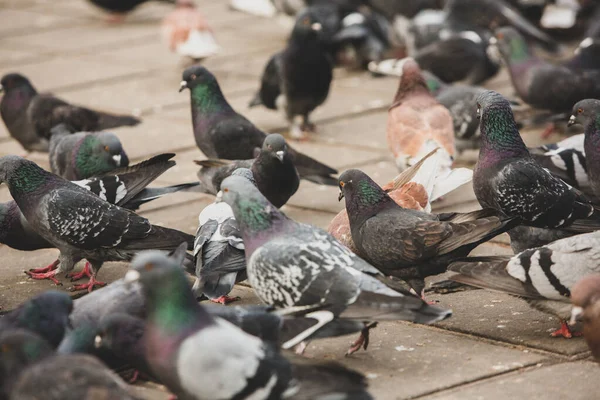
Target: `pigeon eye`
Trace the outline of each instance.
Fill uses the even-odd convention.
[[[504,36],[504,34],[502,33],[497,33],[496,35],[497,39],[502,40]]]
[[[310,18],[306,17],[302,20],[303,25],[307,26],[310,25]]]
[[[194,74],[191,74],[190,78],[192,79],[190,80],[194,80],[198,77]]]
[[[226,193],[227,192],[229,192],[229,189],[227,188],[223,188],[222,191]]]
[[[342,189],[345,185],[345,182],[342,181],[341,180],[339,184]]]
[[[583,109],[581,108],[580,107],[577,111],[578,114],[582,114],[583,113]]]
[[[109,150],[109,146],[105,146],[104,149],[104,150],[108,152]]]
[[[154,267],[152,263],[148,263],[144,265],[144,269],[147,271],[151,271]]]

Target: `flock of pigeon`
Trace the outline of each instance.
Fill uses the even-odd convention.
[[[89,280],[70,289],[90,292],[74,301],[65,291],[47,290],[0,317],[0,399],[134,399],[116,372],[128,368],[144,378],[162,383],[180,399],[371,399],[364,376],[341,365],[300,357],[308,342],[322,338],[358,334],[347,355],[368,347],[370,334],[380,321],[399,320],[428,325],[451,317],[452,311],[424,301],[425,278],[451,271],[454,284],[496,290],[524,299],[533,307],[559,317],[562,327],[551,335],[571,338],[579,322],[594,357],[600,359],[600,104],[599,26],[593,16],[600,8],[593,2],[550,8],[550,14],[561,11],[559,21],[515,0],[512,6],[500,0],[394,1],[372,0],[312,0],[297,11],[287,46],[269,60],[252,104],[281,111],[290,124],[289,136],[306,141],[316,128],[308,117],[328,96],[334,65],[347,61],[348,52],[372,73],[398,76],[398,86],[388,113],[387,140],[401,174],[382,187],[359,169],[338,171],[293,149],[281,134],[266,134],[229,105],[214,75],[200,64],[185,69],[179,91],[189,90],[194,138],[203,155],[197,181],[166,187],[147,187],[174,164],[174,154],[161,154],[132,166],[117,136],[105,130],[140,123],[135,116],[104,114],[37,91],[27,77],[14,72],[1,78],[0,114],[9,133],[26,151],[49,152],[50,173],[26,158],[13,155],[0,157],[0,183],[6,184],[14,201],[0,205],[0,242],[20,251],[57,248],[60,256],[46,267],[25,272],[33,279],[48,279],[59,286],[58,276]],[[216,195],[214,202],[201,211],[196,236],[154,224],[133,212],[145,203],[180,190]],[[297,191],[301,180],[338,187],[345,206],[326,230],[292,220],[279,210]],[[542,121],[583,125],[584,133],[538,148],[526,148],[513,112],[522,102],[547,113]],[[470,181],[482,209],[471,212],[431,213],[431,203]],[[557,31],[586,33],[573,58],[562,63],[539,55],[533,41],[548,51],[558,51]],[[507,231],[515,256],[468,256],[475,247]],[[508,69],[518,100],[475,86],[498,73],[501,61]],[[222,307],[237,299],[229,296],[235,284],[246,279],[264,305]],[[108,285],[98,280],[99,270],[106,261],[132,262],[123,278]],[[454,159],[465,149],[480,149],[476,169],[453,168]],[[143,1],[93,1],[103,8],[127,12]],[[397,61],[383,59],[400,37],[410,56]],[[292,8],[292,1],[267,2],[275,12]],[[231,5],[248,11],[248,2],[237,0]],[[86,260],[82,272],[73,273],[76,263]],[[564,26],[568,11],[573,13],[571,26]]]

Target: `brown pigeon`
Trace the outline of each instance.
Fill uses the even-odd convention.
[[[453,120],[448,110],[436,100],[429,90],[418,64],[411,58],[407,58],[401,61],[401,74],[399,86],[389,111],[387,129],[387,136],[388,144],[394,156],[399,170],[404,170],[415,163],[426,154],[437,147],[441,148],[440,152],[444,157],[442,168],[447,170],[451,167],[456,152],[454,138]]]
[[[573,288],[571,292],[571,299],[573,305],[570,324],[574,324],[580,318],[583,322],[583,334],[590,349],[596,361],[600,362],[600,274],[589,275],[578,282]]]

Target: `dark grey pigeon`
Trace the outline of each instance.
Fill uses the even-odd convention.
[[[89,0],[92,4],[105,10],[116,15],[121,15],[129,12],[133,10],[137,7],[151,0]],[[162,1],[160,2],[175,4],[177,0],[154,0],[157,1]]]
[[[300,375],[292,375],[293,368],[274,346],[242,331],[227,321],[212,316],[198,304],[189,288],[187,280],[178,262],[158,252],[148,251],[136,257],[132,264],[132,268],[126,275],[125,280],[129,282],[139,281],[142,285],[148,308],[145,336],[146,346],[146,359],[155,374],[178,398],[249,398],[260,394],[261,398],[270,399],[287,398],[294,399],[307,398],[299,389],[298,380],[307,379]],[[333,398],[335,393],[341,397],[352,389],[318,385],[322,392],[311,398],[320,399]],[[369,398],[363,384],[359,390],[364,393],[364,398]],[[165,314],[166,309],[179,311],[174,314]]]
[[[478,97],[478,115],[480,119],[480,129],[482,134],[479,160],[474,171],[473,182],[474,191],[481,206],[491,208],[506,216],[519,218],[523,225],[539,228],[549,228],[555,230],[563,230],[574,234],[589,232],[600,228],[600,219],[593,205],[582,194],[554,176],[534,160],[524,143],[519,133],[508,101],[496,92],[488,91]],[[532,242],[539,245],[539,238],[531,237]],[[524,241],[519,248],[529,248],[528,243]],[[559,236],[553,239],[564,237],[564,233],[556,232]]]
[[[204,296],[214,302],[225,304],[240,299],[227,296],[231,291],[236,283],[246,279],[246,265],[243,240],[231,208],[226,202],[216,201],[203,209],[199,216],[199,224],[194,243],[195,271],[196,280],[192,289],[198,298]],[[252,171],[245,168],[241,168],[234,170],[232,176],[241,176],[256,184]]]
[[[56,282],[55,274],[65,272],[70,272],[78,261],[86,258],[92,269],[90,280],[87,284],[75,286],[74,290],[87,289],[91,291],[94,286],[100,284],[96,279],[96,273],[105,261],[128,261],[140,250],[151,249],[172,250],[185,241],[192,249],[194,237],[179,231],[152,225],[148,220],[120,207],[111,204],[74,183],[68,181],[44,170],[31,161],[15,156],[5,156],[0,159],[0,183],[6,183],[12,196],[33,230],[50,243],[60,250],[59,259],[48,267],[37,271],[29,271],[28,275],[35,279],[50,279]]]
[[[497,216],[493,210],[482,210],[464,214],[454,213],[447,215],[437,215],[401,207],[380,187],[361,170],[351,169],[340,175],[340,200],[344,198],[349,219],[352,238],[359,255],[387,276],[394,276],[407,282],[418,293],[422,294],[426,277],[445,272],[450,262],[463,257],[480,244],[485,242],[515,226],[515,221]]]
[[[379,271],[355,255],[324,230],[296,222],[288,218],[268,201],[246,178],[232,176],[223,181],[221,189],[224,199],[232,208],[244,240],[248,278],[257,295],[264,302],[279,308],[323,304],[328,305],[327,309],[342,319],[354,319],[362,321],[395,320],[406,320],[421,323],[431,323],[449,317],[451,312],[430,306],[415,296],[393,290],[377,279],[383,277]],[[368,326],[359,339],[349,351],[351,353],[358,350],[368,337]]]
[[[504,61],[508,68],[514,88],[521,99],[533,107],[558,113],[570,111],[573,104],[580,100],[600,97],[600,70],[588,70],[576,71],[563,65],[553,64],[537,57],[529,47],[526,41],[514,28],[505,27],[496,31],[496,43]]]
[[[600,232],[593,232],[563,239],[538,248],[526,250],[513,256],[479,257],[469,258],[452,264],[448,269],[459,274],[449,278],[462,283],[503,292],[523,298],[533,307],[556,316],[561,320],[561,328],[551,336],[571,337],[572,333],[566,322],[571,314],[571,289],[580,279],[591,274],[600,273],[600,264],[598,254],[600,243]]]
[[[12,73],[3,76],[0,82],[0,92],[5,92],[0,103],[0,114],[11,136],[16,140],[28,151],[38,151],[47,152],[49,147],[50,130],[57,125],[64,122],[73,132],[90,131],[100,131],[123,126],[134,126],[140,123],[140,119],[130,116],[109,114],[70,104],[49,94],[39,94],[27,78],[19,74]]]
[[[61,341],[67,329],[70,325],[69,316],[73,308],[73,302],[68,294],[61,292],[53,291],[49,291],[33,297],[23,303],[15,309],[0,319],[0,333],[7,332],[17,329],[23,329],[41,336],[53,347],[57,347]]]
[[[195,161],[202,167],[198,173],[201,190],[207,193],[216,195],[220,188],[221,182],[239,168],[246,168],[251,170],[255,182],[259,190],[278,208],[282,207],[297,190],[299,186],[299,177],[291,156],[288,151],[288,146],[283,136],[276,134],[270,134],[266,138],[260,151],[256,158],[251,160],[239,160],[230,162],[218,160]]]
[[[116,169],[129,166],[129,160],[118,137],[114,134],[109,132],[86,132],[72,133],[65,124],[61,124],[51,129],[50,146],[50,164],[52,172],[68,180],[80,180],[108,173]]]
[[[214,75],[202,66],[196,65],[184,70],[180,91],[189,88],[191,93],[191,106],[194,135],[197,145],[206,156],[214,159],[245,160],[254,158],[256,150],[261,148],[267,135],[231,107],[225,98]],[[337,180],[330,175],[337,174],[336,170],[288,147],[288,150],[301,177],[317,184],[336,185]]]
[[[584,144],[585,164],[591,190],[596,199],[600,199],[600,100],[592,99],[586,99],[576,103],[573,107],[571,116],[569,121],[569,125],[580,124],[584,126]]]
[[[576,71],[586,70],[589,69],[596,70],[600,69],[600,38],[587,37],[582,40],[574,52],[574,56],[563,64],[566,66]]]
[[[328,96],[333,74],[333,63],[327,50],[323,30],[327,26],[326,21],[322,20],[316,7],[308,7],[298,15],[286,49],[272,56],[266,67],[259,92],[250,104],[252,106],[263,104],[268,108],[283,111],[290,124],[290,135],[297,140],[307,138],[305,133],[315,129],[309,118],[314,109],[323,104]]]

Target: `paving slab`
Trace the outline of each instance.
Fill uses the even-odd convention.
[[[597,398],[600,390],[600,380],[598,380],[598,365],[588,361],[581,361],[554,365],[546,365],[542,363],[526,370],[511,373],[483,382],[430,396],[422,398],[429,400],[491,400],[518,399],[541,400],[560,400],[564,399],[579,400],[592,400]]]

